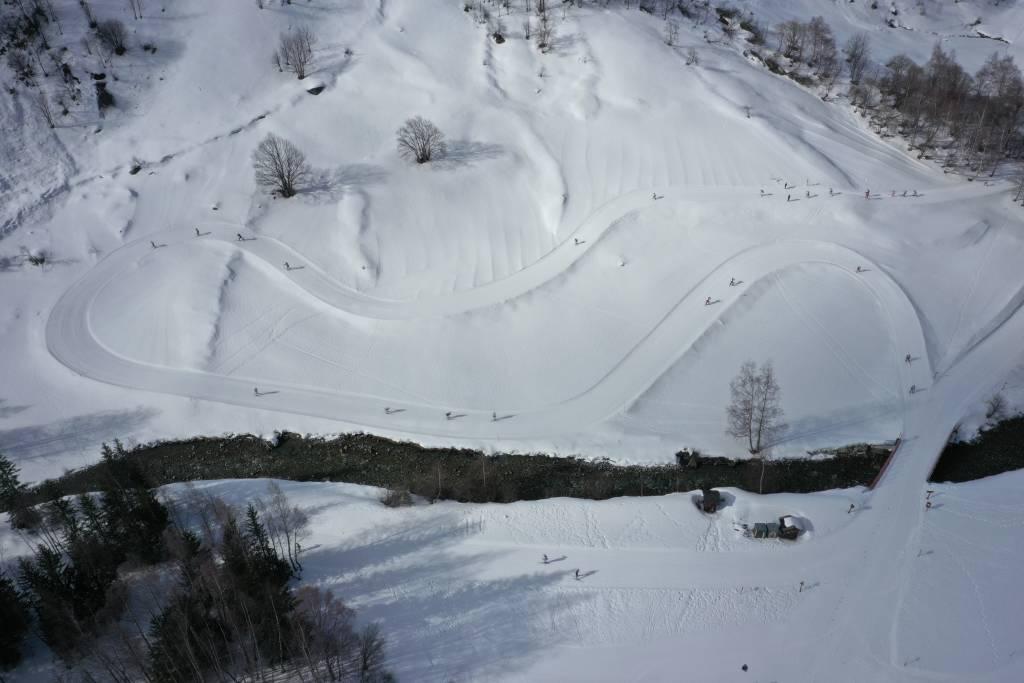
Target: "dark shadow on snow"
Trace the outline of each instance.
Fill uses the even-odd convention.
[[[442,169],[448,169],[469,166],[479,162],[496,159],[504,155],[505,151],[501,145],[463,140],[453,140],[448,143],[446,153],[431,164]]]

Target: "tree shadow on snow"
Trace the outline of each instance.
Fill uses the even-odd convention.
[[[8,401],[5,399],[0,399],[0,419],[9,417],[27,409],[31,406],[25,405],[5,405]]]
[[[352,164],[332,169],[314,170],[310,181],[298,193],[316,202],[337,201],[342,197],[347,188],[374,185],[384,182],[388,176],[387,171],[381,167],[368,164]]]
[[[506,556],[506,562],[518,562],[513,553],[455,546],[475,532],[463,514],[431,508],[413,508],[400,511],[401,521],[371,530],[343,546],[307,553],[303,561],[307,577],[317,576],[356,608],[360,621],[380,621],[390,645],[389,664],[400,680],[487,680],[518,671],[535,661],[540,650],[558,645],[566,633],[574,632],[571,610],[589,597],[576,591],[550,590],[566,581],[563,572],[539,573],[532,562],[522,567],[518,575],[497,579],[479,579],[480,569]]]
[[[504,155],[505,151],[501,145],[463,140],[453,140],[448,143],[446,152],[443,156],[431,163],[436,167],[443,169],[450,169],[469,166],[479,162],[495,159]]]
[[[16,428],[0,432],[0,451],[16,462],[34,460],[58,459],[70,454],[78,455],[87,451],[95,456],[92,460],[99,460],[99,446],[104,442],[111,442],[116,438],[123,439],[145,424],[156,414],[155,410],[139,408],[134,410],[98,412],[49,423]]]

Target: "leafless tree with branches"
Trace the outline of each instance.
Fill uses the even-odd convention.
[[[313,46],[318,40],[309,27],[301,26],[291,31],[280,34],[279,46],[274,58],[280,67],[294,72],[299,80],[304,79],[312,62],[313,56]]]
[[[787,428],[783,421],[784,412],[781,406],[781,392],[771,361],[762,364],[760,371],[752,360],[742,364],[739,374],[730,383],[731,400],[727,409],[728,425],[727,433],[734,438],[746,440],[750,454],[758,454],[765,445],[770,445]]]
[[[257,183],[262,186],[268,188],[286,198],[294,196],[302,185],[310,179],[311,169],[302,152],[290,142],[272,134],[268,135],[259,145],[254,155],[254,169]]]
[[[851,37],[846,43],[843,49],[847,65],[848,65],[851,82],[855,84],[859,83],[863,75],[870,57],[870,45],[868,37],[865,33],[858,33]]]
[[[447,150],[444,134],[431,122],[419,116],[407,119],[397,132],[397,142],[400,155],[404,158],[414,160],[419,164],[427,163],[436,158],[444,155]]]
[[[40,89],[29,96],[29,100],[32,106],[42,117],[51,129],[55,128],[55,119],[53,110],[46,92],[40,88]]]
[[[127,49],[127,32],[124,25],[120,20],[112,19],[99,22],[95,30],[97,38],[104,48],[117,55],[123,55]]]

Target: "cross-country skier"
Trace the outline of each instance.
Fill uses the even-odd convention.
[[[865,193],[865,197],[866,199],[870,199],[870,191],[868,188]]]
[[[151,245],[154,250],[155,248],[156,250],[157,246],[154,241],[151,241]]]
[[[579,580],[580,578],[580,571],[581,570],[577,569],[575,571],[575,576],[576,580]]]
[[[791,195],[789,194],[787,194],[787,202],[791,201]]]
[[[284,263],[286,270],[290,270],[291,268],[290,264],[286,261]]]
[[[916,390],[916,385],[911,385],[910,390],[909,388],[909,393],[912,395],[916,393],[917,389]]]
[[[200,230],[197,226],[195,229],[195,232],[197,237],[201,236]]]
[[[911,364],[912,358],[911,354],[907,353],[905,357],[905,361],[908,365]]]
[[[707,297],[704,303],[705,306],[711,305],[711,297]]]
[[[851,503],[848,509],[848,514],[853,513],[851,512],[855,509],[855,505]]]
[[[452,416],[452,412],[451,411],[447,411],[445,414],[446,418],[450,420]]]
[[[237,241],[244,241],[244,239],[241,233],[236,233],[237,237]]]
[[[547,555],[545,553],[543,556],[543,562],[544,564],[548,564],[549,563],[549,559]]]
[[[259,395],[259,392],[258,387],[254,387],[254,395]]]
[[[496,412],[492,412],[492,421],[497,421],[497,417]]]
[[[731,278],[729,284],[729,286],[735,286],[736,284],[735,278]]]

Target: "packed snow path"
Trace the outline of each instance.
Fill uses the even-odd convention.
[[[620,215],[635,209],[642,197],[635,192],[602,209],[549,255],[513,276],[484,287],[427,300],[401,301],[375,298],[339,284],[279,241],[264,237],[237,240],[238,226],[207,225],[201,237],[183,229],[148,235],[109,254],[61,298],[50,314],[46,329],[47,346],[56,359],[79,374],[114,385],[333,419],[417,435],[456,437],[515,438],[549,436],[583,429],[624,409],[657,380],[756,281],[795,265],[816,263],[842,270],[856,285],[867,287],[888,317],[888,332],[897,348],[909,351],[919,361],[900,365],[902,386],[926,387],[932,376],[924,335],[916,311],[900,286],[883,270],[854,251],[838,245],[807,240],[774,241],[743,250],[710,271],[675,303],[629,352],[610,367],[594,370],[600,373],[589,388],[556,404],[517,406],[495,419],[490,406],[448,406],[406,402],[385,396],[369,396],[314,387],[265,382],[259,377],[230,377],[139,362],[113,352],[96,338],[90,317],[94,299],[143,258],[161,258],[160,248],[193,239],[212,249],[241,249],[256,260],[271,278],[285,276],[311,296],[347,315],[393,320],[430,316],[448,316],[509,301],[547,283],[581,259]],[[714,287],[712,283],[728,282],[731,273],[743,273],[745,287]],[[705,305],[707,291],[723,291],[715,305]],[[283,269],[284,262],[305,264],[302,268]],[[449,411],[459,419],[442,419]]]

